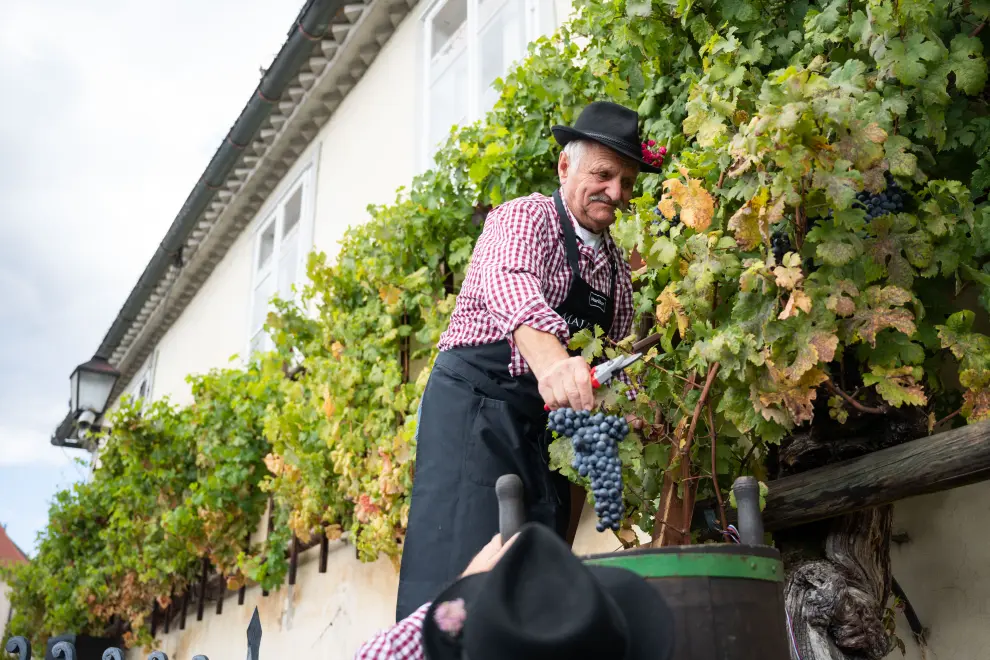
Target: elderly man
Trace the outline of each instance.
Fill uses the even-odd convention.
[[[488,215],[447,329],[440,339],[438,357],[421,401],[414,486],[400,573],[397,621],[406,617],[455,579],[498,530],[498,507],[494,485],[501,474],[516,473],[523,481],[527,519],[546,524],[571,543],[580,508],[571,517],[571,491],[565,478],[548,468],[547,408],[591,409],[594,403],[588,363],[565,348],[570,337],[581,329],[599,327],[615,341],[629,335],[633,314],[630,268],[607,232],[619,209],[629,204],[638,172],[659,173],[657,157],[645,161],[637,113],[612,103],[595,101],[584,109],[573,127],[555,126],[552,133],[563,149],[558,162],[560,188],[550,197],[535,193],[500,205]]]

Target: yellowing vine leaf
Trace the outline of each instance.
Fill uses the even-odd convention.
[[[265,465],[272,474],[277,475],[281,474],[284,464],[283,458],[273,453],[270,453],[265,456],[264,461]]]
[[[813,403],[817,394],[816,388],[828,379],[828,375],[818,368],[812,368],[806,371],[798,378],[789,378],[786,370],[779,369],[767,355],[766,362],[769,373],[770,381],[768,390],[758,391],[757,397],[762,406],[760,411],[768,421],[775,418],[768,410],[773,406],[783,406],[794,424],[800,424],[813,419]]]
[[[331,353],[334,358],[339,360],[342,356],[344,347],[340,342],[334,341],[331,346]]]
[[[323,409],[324,413],[328,419],[333,417],[335,410],[335,404],[333,399],[328,393],[324,400]]]
[[[795,289],[804,277],[802,270],[798,267],[795,268],[782,266],[775,266],[773,270],[777,286],[789,290]]]
[[[843,317],[851,316],[855,311],[855,303],[854,299],[860,295],[859,290],[851,280],[842,280],[832,284],[832,292],[826,299],[826,308],[833,312],[838,316]]]
[[[660,212],[669,219],[676,215],[679,207],[680,217],[683,224],[699,232],[707,230],[711,223],[714,212],[714,199],[702,185],[702,180],[691,178],[683,167],[680,171],[688,181],[686,185],[677,178],[672,178],[664,181],[663,186],[665,192],[659,205]]]
[[[769,206],[770,193],[768,188],[762,186],[759,191],[731,217],[728,223],[728,229],[734,233],[738,247],[747,250],[754,250],[761,242],[770,243],[769,227],[782,218],[785,202],[783,196],[776,199],[773,204]]]
[[[812,302],[810,297],[802,290],[796,288],[791,294],[784,308],[779,315],[777,319],[784,320],[798,315],[798,309],[807,313],[811,313]]]
[[[915,334],[914,314],[900,306],[913,300],[910,293],[896,286],[872,286],[863,293],[862,305],[851,319],[852,328],[862,340],[876,348],[876,336],[882,329],[893,328],[909,336]]]
[[[393,285],[379,287],[379,296],[385,305],[390,306],[397,304],[400,299],[402,291]]]
[[[676,316],[677,325],[681,337],[685,337],[689,324],[689,319],[683,310],[683,306],[674,293],[672,289],[672,283],[665,288],[658,298],[659,304],[656,311],[657,323],[664,328],[672,315]]]
[[[963,395],[964,404],[963,409],[963,413],[969,423],[973,423],[983,421],[990,420],[990,389],[968,390]]]
[[[927,402],[927,398],[922,387],[917,381],[922,375],[922,368],[908,365],[898,368],[888,369],[878,366],[873,366],[871,373],[863,375],[863,383],[868,386],[875,385],[877,391],[885,401],[895,407],[903,405],[924,406]]]

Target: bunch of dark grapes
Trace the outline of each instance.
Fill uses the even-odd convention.
[[[653,227],[657,229],[658,233],[663,234],[667,233],[670,229],[680,223],[680,217],[678,212],[673,218],[667,219],[658,208],[654,207],[654,213],[658,218],[652,222]]]
[[[629,433],[629,426],[622,417],[563,408],[550,413],[548,427],[553,431],[571,439],[575,454],[572,466],[580,475],[590,478],[596,513],[599,519],[597,530],[602,533],[607,529],[619,531],[624,512],[623,497],[622,467],[618,452],[618,444]]]
[[[866,209],[867,219],[873,219],[891,213],[899,213],[904,211],[907,198],[907,193],[898,185],[889,172],[885,172],[887,187],[878,194],[872,194],[867,191],[863,191],[857,194],[856,198],[858,205]]]
[[[783,259],[786,253],[792,251],[790,237],[784,229],[779,229],[772,235],[771,242],[775,263],[779,264],[783,264]]]

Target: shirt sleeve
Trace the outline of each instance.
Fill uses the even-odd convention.
[[[425,656],[423,646],[422,633],[423,623],[430,604],[426,603],[411,614],[391,627],[378,633],[359,648],[355,655],[353,660],[424,660]]]
[[[543,293],[550,253],[550,236],[545,211],[535,204],[521,199],[495,208],[486,219],[485,228],[477,243],[471,266],[477,269],[483,283],[484,300],[491,317],[504,337],[512,343],[512,334],[521,324],[555,335],[564,343],[569,339],[568,325],[548,304]]]

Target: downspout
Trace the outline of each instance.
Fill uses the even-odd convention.
[[[288,38],[262,79],[251,98],[230,130],[182,207],[104,338],[95,355],[109,360],[112,354],[169,267],[174,261],[203,212],[208,208],[216,191],[226,180],[245,148],[254,138],[260,127],[304,63],[311,55],[314,43],[319,41],[326,35],[331,21],[347,0],[307,0],[289,34]]]

